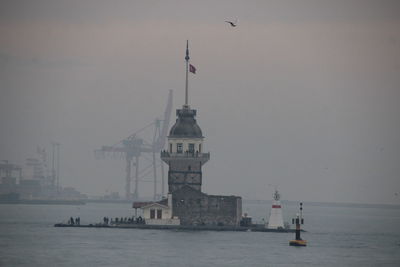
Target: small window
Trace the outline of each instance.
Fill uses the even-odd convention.
[[[157,219],[162,219],[162,210],[161,209],[157,209]]]
[[[170,143],[170,153],[172,153],[172,143]]]
[[[189,172],[191,170],[191,166],[189,164],[188,168]]]
[[[183,151],[183,144],[181,143],[177,143],[177,153],[182,153]]]
[[[203,153],[201,152],[202,146],[202,144],[199,144],[199,153]]]
[[[150,209],[150,219],[155,219],[155,209]]]
[[[194,153],[195,144],[191,143],[189,145],[189,153]]]

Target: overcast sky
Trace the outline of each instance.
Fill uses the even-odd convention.
[[[271,199],[273,184],[279,186],[284,200],[372,203],[400,203],[395,193],[400,191],[400,1],[357,0],[201,1],[110,1],[91,0],[38,1],[2,0],[0,4],[0,159],[23,165],[27,157],[35,156],[37,145],[51,150],[51,141],[61,142],[61,182],[63,186],[72,186],[89,195],[100,195],[114,191],[124,194],[125,160],[95,160],[93,151],[103,145],[112,145],[161,116],[165,108],[169,88],[174,91],[174,109],[181,107],[184,101],[185,63],[184,59],[186,40],[190,41],[191,63],[197,67],[197,74],[190,76],[190,105],[198,111],[197,119],[205,137],[205,149],[211,152],[211,159],[203,168],[203,191],[210,194],[236,194],[248,199]],[[142,182],[140,192],[142,196],[152,196],[152,184]],[[235,29],[223,21],[237,19],[239,24]]]

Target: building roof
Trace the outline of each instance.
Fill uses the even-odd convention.
[[[147,201],[149,202],[133,202],[133,203],[132,207],[136,209],[137,208],[141,208],[150,204],[155,203],[151,201]]]
[[[162,206],[164,206],[168,207],[168,200],[169,199],[165,198],[161,200],[156,202],[152,201],[142,202],[134,202],[132,207],[135,208],[141,208],[149,206],[151,206],[151,205],[156,203]]]
[[[196,114],[196,110],[193,110],[189,108],[186,108],[182,109],[178,109],[176,112],[178,118],[177,118],[176,122],[172,127],[169,134],[169,137],[180,138],[203,138],[202,132],[200,128],[195,119]]]
[[[169,207],[165,205],[159,204],[161,203],[153,202],[155,203],[151,203],[147,205],[140,207],[143,209],[148,208],[153,206],[157,206],[159,207],[168,209]]]

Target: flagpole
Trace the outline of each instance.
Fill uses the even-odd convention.
[[[188,78],[189,62],[189,56],[188,39],[187,41],[186,54],[185,58],[186,62],[186,76],[185,93],[185,107],[187,108],[189,107],[188,102]]]

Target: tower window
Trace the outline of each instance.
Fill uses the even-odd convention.
[[[199,153],[201,153],[202,145],[203,144],[199,144]]]
[[[172,143],[170,143],[170,153],[172,153]]]
[[[177,153],[182,153],[183,151],[183,144],[181,143],[177,143]]]
[[[194,150],[195,144],[191,143],[189,143],[189,153],[194,153],[194,152],[195,148]]]

